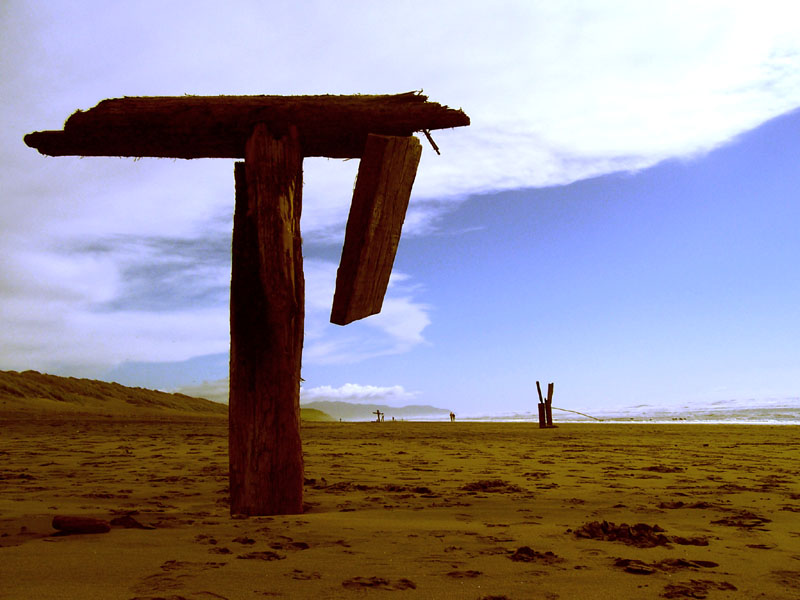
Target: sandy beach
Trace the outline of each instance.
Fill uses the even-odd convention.
[[[306,513],[301,515],[231,519],[227,501],[227,424],[224,417],[165,417],[158,419],[50,415],[45,418],[0,416],[0,599],[81,598],[125,599],[373,598],[386,597],[480,599],[705,598],[800,599],[800,439],[796,426],[570,424],[546,431],[525,423],[304,423]],[[110,524],[106,533],[57,535],[52,519],[65,516],[98,518]]]

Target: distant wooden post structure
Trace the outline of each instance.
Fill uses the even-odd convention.
[[[470,125],[465,113],[429,101],[419,92],[394,95],[314,96],[231,96],[133,97],[105,100],[90,110],[74,112],[61,131],[42,131],[25,135],[25,143],[46,155],[245,159],[235,164],[235,204],[232,249],[229,431],[230,513],[250,515],[294,514],[303,512],[303,461],[300,435],[299,398],[305,303],[300,229],[303,157],[361,158],[347,226],[330,321],[343,325],[381,311],[421,153],[420,142],[412,133]]]
[[[554,390],[554,385],[552,382],[548,384],[547,395],[546,399],[543,396],[539,380],[536,384],[539,398],[539,402],[537,406],[538,412],[539,428],[552,428],[557,427],[553,424],[552,415],[552,401]]]

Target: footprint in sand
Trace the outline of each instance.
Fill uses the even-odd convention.
[[[696,580],[692,579],[687,583],[668,584],[665,588],[661,595],[664,598],[670,599],[689,598],[706,598],[708,594],[709,590],[716,589],[717,590],[734,591],[738,590],[735,586],[727,582],[720,582],[709,580]]]
[[[474,570],[468,570],[466,571],[452,571],[446,574],[449,577],[457,579],[474,578],[484,574],[480,571]]]
[[[768,531],[761,526],[771,522],[771,520],[746,510],[741,510],[735,512],[729,516],[716,520],[711,521],[712,524],[716,524],[739,528],[744,530],[755,529],[762,531]]]
[[[171,560],[165,562],[160,566],[161,572],[145,577],[131,589],[136,593],[159,592],[177,589],[182,587],[195,575],[204,571],[224,567],[227,563],[221,562],[195,562]]]
[[[364,577],[358,576],[342,582],[342,586],[348,589],[371,589],[394,590],[416,589],[416,584],[408,579],[404,578],[394,581],[378,577]]]
[[[309,544],[303,542],[299,542],[290,541],[286,542],[276,542],[269,545],[274,550],[295,551],[306,550],[310,548]]]
[[[701,560],[690,560],[681,558],[673,559],[666,559],[659,561],[650,563],[637,559],[629,559],[619,558],[614,562],[614,566],[621,568],[628,573],[649,575],[657,572],[672,573],[684,569],[697,570],[717,567],[720,565],[716,562]]]
[[[244,545],[252,545],[256,543],[256,540],[245,535],[232,539],[234,540],[231,541]]]
[[[257,551],[239,555],[235,558],[239,559],[252,560],[259,560],[270,561],[286,559],[286,556],[270,551]]]
[[[287,573],[284,575],[296,580],[317,580],[322,578],[321,573],[314,571],[316,572],[307,573],[299,569],[294,569],[291,573]]]

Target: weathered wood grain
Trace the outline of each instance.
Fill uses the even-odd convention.
[[[547,396],[545,404],[546,411],[546,415],[547,427],[554,427],[553,423],[552,414],[552,401],[554,390],[554,383],[550,382],[548,385]]]
[[[380,312],[388,285],[412,188],[421,154],[421,144],[415,136],[402,137],[369,135],[360,164],[346,229],[344,245],[338,270],[331,319],[332,323],[342,325]]]
[[[130,97],[105,100],[87,111],[77,111],[66,121],[63,131],[41,131],[28,134],[24,139],[26,144],[47,155],[114,156],[190,158],[244,158],[246,142],[256,124],[264,123],[275,137],[283,137],[291,125],[297,126],[302,156],[325,156],[335,158],[360,158],[368,134],[407,136],[416,131],[440,129],[469,125],[469,117],[461,111],[427,101],[427,96],[411,92],[397,95],[229,96]]]
[[[303,460],[300,435],[299,395],[304,316],[304,285],[300,231],[302,183],[302,159],[295,131],[276,141],[263,125],[257,127],[247,144],[247,161],[235,165],[236,197],[234,220],[231,296],[231,337],[229,427],[230,513],[252,515],[295,514],[302,512],[303,486]]]

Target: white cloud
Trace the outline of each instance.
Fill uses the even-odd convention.
[[[62,372],[73,370],[77,373],[98,373],[114,365],[125,362],[151,362],[184,360],[199,355],[227,352],[229,345],[227,309],[174,312],[144,313],[131,311],[95,312],[54,300],[39,300],[27,301],[15,299],[3,303],[4,319],[8,319],[0,334],[3,368],[17,370],[33,368]]]
[[[330,314],[335,286],[337,264],[319,259],[311,259],[304,262],[306,278],[306,321],[304,355],[304,364],[347,364],[373,357],[403,353],[424,342],[423,330],[430,324],[429,312],[430,307],[418,301],[414,294],[419,291],[407,275],[396,272],[392,274],[381,313],[343,327],[330,323]]]
[[[392,406],[404,406],[414,401],[418,393],[405,390],[403,386],[399,385],[385,387],[370,385],[347,383],[337,388],[330,386],[320,386],[308,389],[301,388],[301,404],[317,401],[338,401],[359,404],[386,404]]]
[[[413,403],[419,394],[417,392],[407,391],[402,385],[386,386],[381,386],[347,383],[339,387],[325,386],[319,386],[312,388],[301,387],[300,394],[300,405],[316,401],[338,401],[356,404],[383,404],[399,407]],[[229,391],[229,380],[225,378],[217,381],[203,382],[202,384],[179,387],[173,391],[196,397],[200,397],[227,404]]]

